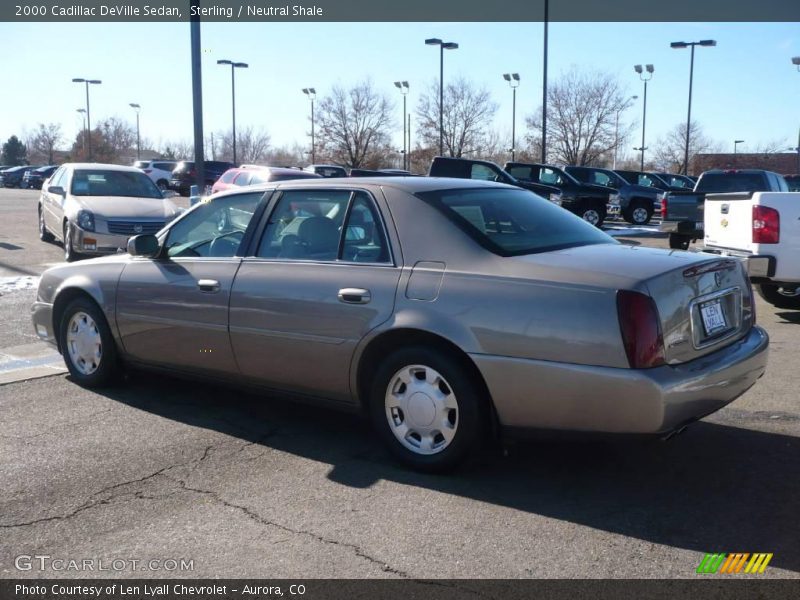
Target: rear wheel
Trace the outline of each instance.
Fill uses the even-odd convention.
[[[94,302],[87,298],[79,297],[68,304],[61,319],[59,340],[62,354],[70,374],[78,384],[91,388],[100,387],[110,384],[117,378],[119,371],[115,344],[104,314]]]
[[[38,209],[39,235],[40,240],[46,242],[53,242],[54,236],[47,230],[41,205],[40,205]]]
[[[411,347],[392,352],[380,365],[372,383],[369,407],[373,424],[382,439],[394,456],[407,465],[419,470],[430,472],[440,472],[452,469],[478,449],[483,441],[488,420],[485,412],[486,399],[482,398],[482,388],[460,362],[443,353],[423,347]]]
[[[686,250],[688,249],[691,241],[691,237],[684,235],[671,233],[669,236],[669,245],[671,249],[675,249]]]
[[[758,284],[757,289],[760,296],[767,302],[778,308],[787,309],[800,310],[800,286],[782,286],[771,284]]]
[[[626,211],[624,218],[630,223],[637,225],[645,225],[649,223],[653,214],[653,208],[645,203],[640,201],[636,201]]]

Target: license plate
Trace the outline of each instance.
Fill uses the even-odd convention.
[[[726,320],[722,308],[720,300],[716,300],[700,305],[700,311],[706,335],[710,336],[718,332],[727,328]]]

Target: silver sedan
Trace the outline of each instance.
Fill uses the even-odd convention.
[[[577,217],[530,192],[495,183],[448,179],[399,177],[286,182],[220,194],[188,211],[157,235],[138,235],[128,242],[128,253],[52,268],[43,273],[32,313],[36,333],[59,348],[76,383],[92,387],[111,384],[121,367],[162,369],[192,377],[291,392],[297,397],[369,413],[380,436],[397,457],[417,469],[440,470],[452,467],[477,450],[489,433],[545,430],[666,435],[726,405],[752,386],[765,370],[769,338],[755,323],[753,296],[741,263],[727,258],[622,245]]]

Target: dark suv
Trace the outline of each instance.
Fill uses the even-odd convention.
[[[622,217],[628,222],[637,225],[644,225],[649,223],[654,213],[660,206],[660,201],[664,192],[654,187],[630,183],[615,171],[598,167],[578,166],[566,166],[565,171],[583,183],[598,185],[606,187],[617,192],[619,197],[619,206]]]
[[[195,178],[196,174],[194,161],[180,161],[172,172],[172,177],[169,182],[168,188],[176,191],[182,196],[188,196],[191,186],[195,184]],[[206,186],[213,185],[225,171],[236,166],[232,163],[223,161],[204,161],[204,181]]]

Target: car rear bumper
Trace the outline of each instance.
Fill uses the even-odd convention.
[[[501,426],[516,429],[553,430],[624,434],[663,434],[676,430],[725,406],[749,389],[764,373],[767,361],[769,338],[764,330],[755,325],[744,338],[716,352],[687,363],[641,370],[601,367],[475,354],[471,355],[482,374],[490,392]]]
[[[40,339],[57,348],[56,333],[54,329],[53,320],[53,304],[37,301],[31,306],[32,320],[35,333]]]
[[[703,237],[703,222],[698,222],[685,220],[683,221],[662,221],[659,227],[659,231],[666,233],[674,233],[691,236],[697,239]]]

